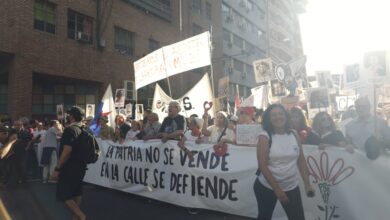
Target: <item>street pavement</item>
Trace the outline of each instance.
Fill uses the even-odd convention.
[[[209,210],[202,210],[197,214],[190,214],[187,208],[174,205],[111,189],[101,187],[89,184],[84,185],[84,192],[82,204],[82,209],[87,215],[87,220],[125,220],[129,219],[134,220],[153,220],[157,219],[161,220],[165,219],[174,220],[194,220],[198,219],[207,220],[248,220],[252,219]],[[21,185],[16,189],[0,189],[0,196],[13,220],[70,220],[71,216],[69,212],[63,204],[55,201],[55,184],[44,184],[40,182],[30,182]]]

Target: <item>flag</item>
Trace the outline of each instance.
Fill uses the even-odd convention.
[[[240,107],[253,107],[254,105],[254,96],[253,94],[249,96],[249,97],[245,99],[241,102]]]
[[[107,116],[108,118],[108,124],[109,126],[114,128],[115,126],[115,118],[116,114],[111,85],[112,84],[109,84],[101,100],[98,105],[93,122],[91,124],[90,129],[96,137],[99,133],[100,129],[100,117],[103,116]]]

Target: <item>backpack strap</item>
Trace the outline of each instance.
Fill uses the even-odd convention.
[[[272,136],[270,132],[266,131],[268,135],[269,139],[268,137],[268,144],[269,150],[271,148],[272,144]],[[258,176],[261,174],[261,171],[259,167],[256,171],[255,175]]]

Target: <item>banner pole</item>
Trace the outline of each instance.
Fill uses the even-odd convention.
[[[172,97],[172,94],[170,84],[169,76],[168,75],[167,80],[168,86],[170,97]]]
[[[209,43],[210,61],[210,68],[211,80],[212,94],[213,98],[215,98],[214,91],[214,85],[213,68],[212,58],[213,50],[212,41],[213,31],[213,27],[211,24],[210,29]]]

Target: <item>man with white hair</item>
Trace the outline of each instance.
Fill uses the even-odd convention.
[[[371,137],[378,137],[383,140],[390,142],[390,129],[384,120],[377,117],[372,116],[370,112],[371,107],[369,101],[367,97],[359,97],[355,102],[355,106],[358,117],[350,122],[346,126],[346,137],[359,149],[365,151],[366,149],[366,144],[367,140]]]
[[[165,142],[170,139],[174,139],[178,140],[183,134],[186,127],[186,122],[185,118],[181,115],[179,115],[181,108],[179,103],[175,101],[171,101],[169,104],[168,109],[168,116],[164,119],[159,131],[159,137],[162,138],[162,142]]]

